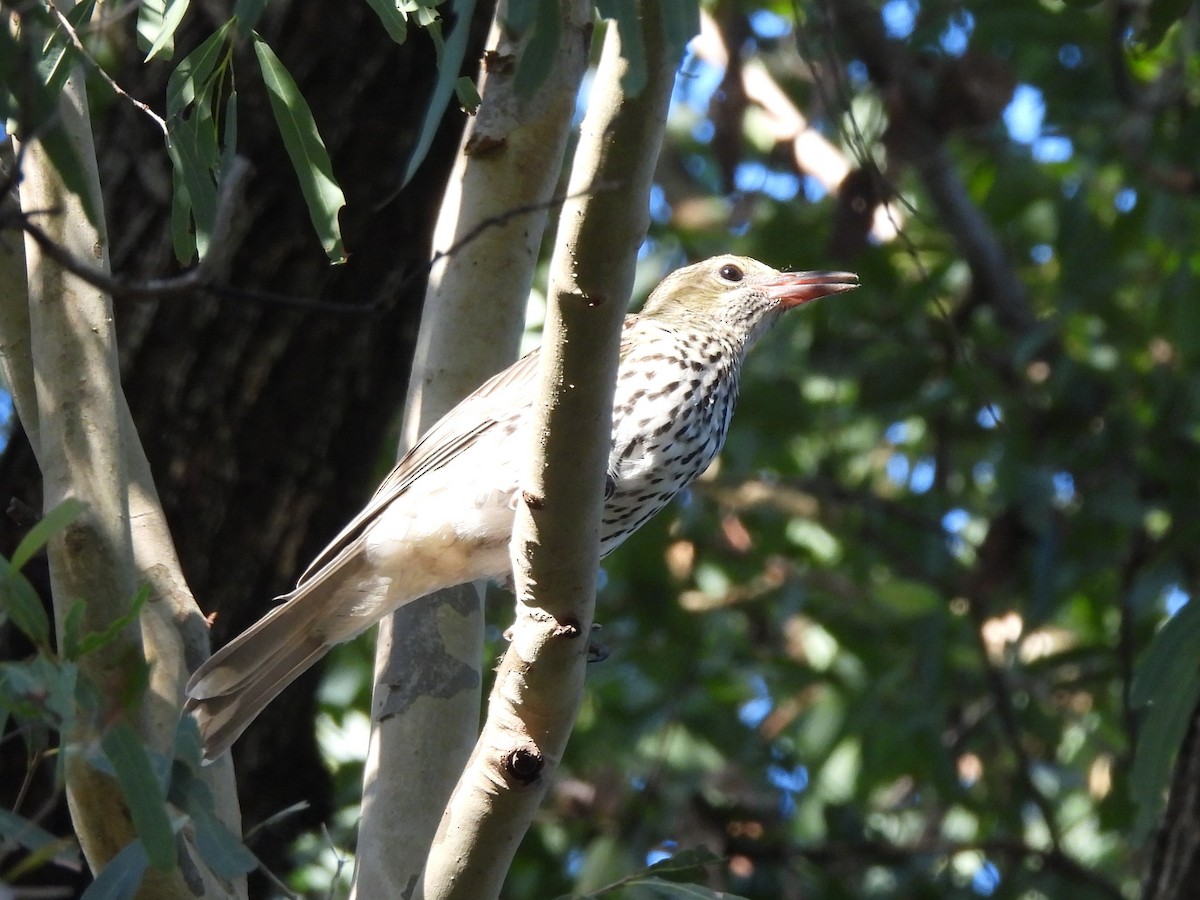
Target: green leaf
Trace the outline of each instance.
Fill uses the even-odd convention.
[[[698,846],[679,851],[647,868],[646,873],[658,876],[675,872],[691,871],[709,864],[718,862],[722,859],[706,847]]]
[[[665,42],[672,57],[677,63],[681,60],[687,44],[700,31],[700,12],[698,0],[661,0],[659,5]]]
[[[182,113],[186,107],[196,102],[207,93],[209,79],[226,52],[226,44],[234,19],[226,22],[179,63],[168,79],[166,101],[168,118]]]
[[[140,0],[136,25],[137,43],[139,50],[146,51],[150,50],[161,31],[166,11],[166,0]],[[169,52],[173,54],[173,42]]]
[[[88,633],[80,638],[77,643],[75,658],[79,657],[108,645],[114,641],[124,629],[137,620],[150,595],[150,586],[144,584],[139,589],[132,601],[129,612],[111,622],[101,631]]]
[[[65,30],[55,22],[50,25],[50,32],[37,65],[43,81],[53,97],[58,97],[78,60],[78,50]],[[84,0],[68,12],[65,17],[77,32],[90,20],[95,6],[95,0]]]
[[[152,32],[152,39],[145,60],[147,62],[159,55],[166,59],[172,58],[174,50],[174,36],[189,6],[189,0],[166,0],[166,4],[147,17],[147,25],[149,26],[153,18],[157,17],[158,21],[157,33],[148,27],[146,32]],[[141,45],[143,18],[139,15],[138,27],[140,47]],[[152,0],[155,6],[159,6],[159,0]]]
[[[173,166],[186,190],[188,206],[192,222],[196,252],[203,257],[207,251],[216,217],[217,203],[217,188],[215,180],[215,171],[220,157],[217,142],[215,123],[206,104],[200,103],[195,106],[189,118],[174,117],[168,120],[168,154]]]
[[[1177,674],[1195,671],[1195,677],[1200,678],[1200,666],[1197,662],[1196,648],[1200,646],[1200,602],[1187,602],[1158,630],[1142,657],[1131,686],[1130,701],[1136,707],[1153,704],[1175,689]]]
[[[78,670],[73,664],[59,662],[48,656],[38,655],[26,661],[0,664],[0,702],[20,717],[38,721],[47,726],[63,731],[69,730],[76,713],[76,689],[78,682]]]
[[[470,115],[474,115],[481,104],[481,99],[474,80],[467,76],[460,76],[455,83],[455,91],[460,107]]]
[[[40,649],[49,649],[50,631],[48,616],[36,591],[24,576],[11,566],[9,562],[0,557],[0,606],[14,625]]]
[[[101,739],[101,747],[112,766],[129,809],[134,826],[149,862],[160,870],[169,871],[176,865],[175,837],[167,810],[163,785],[155,773],[145,748],[136,732],[127,722],[119,722],[107,730]]]
[[[645,56],[645,42],[640,17],[640,5],[633,0],[603,0],[596,5],[600,15],[614,20],[621,40],[621,50],[627,66],[621,78],[621,87],[626,96],[635,97],[644,89],[648,77]]]
[[[237,120],[237,91],[231,91],[226,101],[221,134],[221,149],[220,170],[222,177],[228,172],[236,154],[238,133]]]
[[[1158,631],[1141,660],[1131,688],[1131,702],[1136,706],[1150,706],[1141,726],[1130,778],[1131,794],[1138,808],[1133,830],[1134,839],[1139,842],[1146,839],[1156,822],[1164,797],[1172,762],[1181,743],[1200,695],[1200,665],[1195,651],[1200,644],[1200,603],[1193,600],[1187,604]]]
[[[725,891],[717,891],[701,885],[671,882],[655,877],[633,878],[625,884],[627,888],[635,888],[639,890],[623,890],[622,894],[630,900],[648,900],[652,898],[666,900],[746,900],[742,897]]]
[[[173,163],[172,168],[172,199],[170,223],[173,249],[178,261],[186,264],[196,255],[196,247],[191,228],[191,202],[180,170]]]
[[[556,0],[537,0],[537,14],[529,40],[521,51],[514,76],[514,90],[518,97],[527,99],[532,96],[545,81],[553,67],[559,46],[561,26]]]
[[[217,817],[211,792],[206,784],[187,765],[177,764],[171,784],[170,798],[172,803],[191,817],[194,827],[196,846],[205,861],[220,878],[232,879],[259,866],[258,860],[245,846]]]
[[[453,26],[438,55],[438,76],[412,153],[406,165],[401,183],[402,187],[409,182],[425,158],[457,82],[466,50],[475,0],[454,0],[452,7],[455,19]]]
[[[21,570],[32,557],[47,544],[51,537],[62,530],[77,518],[87,508],[83,502],[74,498],[68,498],[44,515],[27,533],[13,552],[11,563],[14,570]]]
[[[135,895],[141,882],[149,861],[146,850],[140,841],[133,841],[111,859],[81,896],[80,900],[126,900]]]
[[[380,19],[389,36],[398,44],[403,44],[406,39],[408,29],[406,13],[398,8],[394,0],[367,0],[368,4]]]
[[[539,4],[538,0],[511,0],[508,4],[505,19],[505,27],[515,36],[519,37],[532,25],[538,12]]]
[[[6,843],[16,844],[33,853],[46,854],[44,858],[53,858],[57,864],[77,870],[81,864],[79,850],[71,838],[60,838],[46,831],[34,822],[4,808],[0,808],[0,834]]]
[[[291,76],[275,54],[257,33],[253,37],[254,47],[268,92],[271,107],[286,148],[300,182],[311,219],[326,253],[334,263],[344,262],[346,258],[337,215],[346,200],[333,174],[331,162],[308,105]]]

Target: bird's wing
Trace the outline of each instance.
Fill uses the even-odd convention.
[[[400,460],[384,480],[364,509],[323,549],[301,575],[297,586],[302,587],[321,573],[322,569],[353,553],[364,532],[390,503],[407,490],[414,480],[443,466],[499,423],[510,418],[521,402],[527,402],[534,396],[531,386],[536,377],[539,354],[534,350],[487,381],[434,424]]]

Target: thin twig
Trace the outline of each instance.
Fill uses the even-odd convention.
[[[76,257],[53,241],[33,220],[34,216],[57,214],[56,210],[0,212],[0,230],[17,229],[29,235],[49,258],[72,274],[116,299],[155,301],[186,295],[205,296],[337,314],[367,314],[381,311],[380,303],[350,304],[297,297],[263,290],[233,287],[223,283],[224,272],[235,248],[232,236],[236,217],[233,213],[241,198],[243,184],[249,173],[249,165],[236,157],[221,185],[218,195],[217,212],[209,251],[197,266],[176,276],[135,280],[107,273]],[[606,185],[595,185],[574,194],[558,194],[545,201],[519,205],[483,220],[447,249],[434,253],[428,262],[410,271],[395,289],[399,293],[427,274],[436,263],[455,254],[491,228],[502,226],[516,217],[558,207],[566,202],[606,190]],[[5,180],[0,195],[19,180],[19,157],[18,163]]]
[[[77,51],[89,62],[96,72],[108,85],[112,91],[126,100],[153,120],[162,132],[164,138],[168,138],[167,124],[163,118],[158,115],[145,103],[135,98],[126,91],[109,75],[85,46],[71,23],[57,7],[54,0],[45,0],[47,8],[54,16],[67,34]]]

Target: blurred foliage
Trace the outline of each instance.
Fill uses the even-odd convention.
[[[745,67],[759,64],[847,159],[895,192],[900,238],[836,235],[840,201],[798,165],[754,103],[739,107],[725,72],[693,51],[682,68],[644,262],[648,282],[686,260],[729,249],[793,268],[852,267],[865,287],[793,314],[751,356],[730,440],[716,470],[606,562],[597,638],[611,654],[589,672],[589,694],[551,801],[522,848],[505,893],[512,898],[594,891],[678,850],[704,846],[722,860],[706,867],[708,885],[748,897],[1120,897],[1136,887],[1173,754],[1194,706],[1197,663],[1188,599],[1196,587],[1198,425],[1195,160],[1191,152],[1197,127],[1196,10],[1178,10],[1169,23],[1125,21],[1108,5],[890,1],[875,9],[896,53],[931,87],[948,161],[1023,285],[1036,327],[1020,334],[1002,323],[943,214],[894,138],[905,109],[881,88],[821,5],[722,3],[710,10]],[[954,80],[996,88],[1004,99],[955,110]],[[1158,665],[1144,690],[1131,693],[1134,674]],[[509,615],[503,599],[494,606],[499,629]]]
[[[831,12],[845,4],[720,2],[705,6],[735,58],[729,65],[692,47],[681,69],[642,259],[644,288],[684,261],[729,250],[793,268],[854,268],[864,288],[791,314],[748,361],[736,423],[717,467],[606,562],[596,639],[610,654],[590,671],[587,699],[559,777],[508,878],[507,898],[684,896],[648,864],[685,856],[690,880],[749,898],[1120,897],[1135,891],[1174,753],[1199,691],[1194,594],[1200,533],[1200,329],[1197,185],[1200,13],[1190,4],[1161,0],[1145,5],[890,0],[868,7],[908,77],[891,82]],[[318,895],[349,876],[370,690],[370,654],[361,643],[337,649],[327,670],[321,722],[343,809],[328,831],[298,845],[293,887]],[[963,191],[1018,279],[1032,325],[1016,328],[1000,314],[985,272],[965,260],[969,235],[932,196],[922,166],[935,157]],[[796,156],[777,119],[743,94],[737,72],[763,71],[850,166],[840,194]],[[498,591],[491,606],[490,652],[500,656],[511,600]],[[868,216],[881,198],[892,198],[890,215]]]

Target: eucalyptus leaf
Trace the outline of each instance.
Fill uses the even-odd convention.
[[[81,896],[79,900],[127,900],[135,895],[144,875],[149,862],[146,850],[138,839],[127,845],[108,862]]]
[[[401,181],[401,187],[408,184],[427,154],[457,82],[466,50],[475,0],[454,0],[451,7],[454,15],[454,23],[438,56],[438,76],[414,148],[406,165]]]
[[[389,36],[398,44],[403,44],[407,38],[408,26],[406,13],[399,9],[394,0],[365,0],[379,18]]]
[[[345,197],[334,176],[331,162],[308,105],[291,76],[277,56],[258,34],[253,36],[254,48],[267,89],[272,111],[300,184],[312,221],[325,252],[335,264],[346,260],[338,218],[339,211],[345,204]]]
[[[77,498],[67,498],[40,518],[22,539],[12,554],[11,564],[14,570],[21,570],[29,560],[48,543],[50,539],[81,515],[87,506]]]
[[[529,39],[520,52],[514,76],[514,90],[518,97],[529,99],[540,88],[553,69],[561,37],[561,25],[557,3],[553,0],[536,0],[537,12]]]
[[[39,648],[48,650],[50,639],[50,629],[48,616],[36,591],[22,573],[13,568],[8,562],[0,558],[0,607],[15,626]]]
[[[174,48],[174,36],[189,6],[189,0],[168,0],[162,12],[160,25],[145,58],[147,62],[156,57],[168,59],[173,56]],[[139,16],[139,35],[141,21]]]
[[[132,726],[123,721],[112,725],[101,738],[101,747],[112,766],[126,802],[135,828],[149,863],[160,870],[169,871],[176,865],[176,846],[174,833],[167,809],[163,786],[152,765],[144,745]]]

